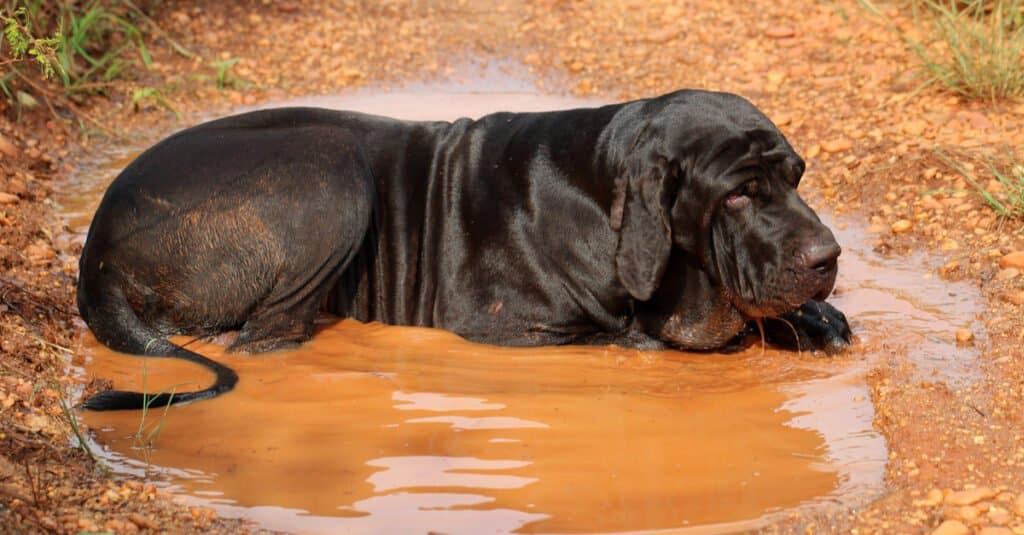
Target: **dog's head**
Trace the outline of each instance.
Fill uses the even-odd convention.
[[[777,316],[797,308],[811,298],[822,300],[833,290],[840,249],[833,236],[795,191],[806,166],[774,124],[750,103],[736,95],[698,91],[682,91],[644,102],[638,112],[640,118],[631,146],[623,157],[623,170],[612,209],[612,226],[620,231],[615,264],[620,281],[635,300],[649,301],[668,278],[683,276],[667,270],[671,253],[682,254],[686,265],[698,268],[745,319]],[[671,341],[673,333],[658,333]]]

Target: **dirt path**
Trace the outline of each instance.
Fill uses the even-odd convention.
[[[879,251],[896,254],[921,248],[933,252],[934,276],[973,281],[989,299],[984,332],[970,333],[982,350],[979,381],[965,386],[923,374],[901,357],[900,348],[871,348],[886,354],[870,377],[879,428],[891,449],[886,495],[863,509],[825,518],[791,518],[779,531],[884,533],[929,532],[948,519],[988,533],[1024,533],[1024,277],[1003,258],[1024,248],[1023,223],[1001,220],[969,191],[971,186],[932,149],[973,158],[1024,147],[1024,103],[983,104],[966,102],[932,86],[919,91],[909,67],[916,63],[898,37],[851,0],[830,3],[780,2],[612,1],[593,3],[554,0],[531,2],[342,2],[310,9],[304,2],[268,2],[255,9],[245,2],[168,2],[154,18],[178,41],[204,58],[239,59],[224,90],[217,88],[209,61],[185,59],[159,43],[153,46],[156,63],[145,84],[160,88],[184,118],[179,120],[153,100],[134,113],[130,102],[84,102],[97,123],[131,131],[166,131],[237,106],[293,95],[339,92],[361,85],[383,85],[448,76],[467,59],[498,61],[508,58],[526,63],[547,90],[614,98],[636,98],[690,86],[736,92],[752,100],[774,119],[808,161],[807,183],[821,195],[815,202],[849,221],[868,221]],[[58,531],[239,531],[239,521],[219,519],[208,510],[179,505],[149,485],[107,477],[85,454],[68,446],[72,436],[60,402],[75,385],[63,372],[75,331],[73,292],[77,250],[63,240],[49,198],[89,145],[40,112],[17,124],[4,109],[0,187],[0,367],[0,524],[5,532]],[[906,13],[888,12],[899,28],[911,29]]]

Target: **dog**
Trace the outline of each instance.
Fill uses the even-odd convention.
[[[230,352],[258,353],[294,347],[311,338],[315,317],[324,312],[360,320],[448,329],[474,342],[503,345],[616,344],[629,347],[707,350],[726,348],[757,321],[774,344],[837,352],[850,344],[850,328],[843,314],[824,301],[834,287],[840,248],[831,232],[796,193],[806,165],[773,123],[747,100],[728,93],[682,90],[663,96],[594,108],[537,113],[499,113],[451,122],[409,122],[352,112],[310,108],[269,109],[223,118],[181,131],[144,152],[111,183],[94,217],[81,256],[77,299],[81,316],[100,342],[124,353],[185,359],[210,368],[218,376],[210,388],[172,395],[103,391],[83,403],[92,410],[138,409],[209,398],[232,389],[238,377],[231,369],[167,340],[173,334],[204,336],[238,330]]]

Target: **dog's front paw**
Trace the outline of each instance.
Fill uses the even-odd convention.
[[[776,345],[786,348],[804,350],[822,350],[831,355],[842,352],[850,345],[852,336],[848,321],[843,313],[825,301],[810,300],[799,308],[778,318],[765,319],[763,323],[767,340]]]

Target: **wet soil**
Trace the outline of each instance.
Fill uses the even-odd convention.
[[[209,62],[176,57],[164,43],[151,46],[157,64],[144,83],[159,85],[185,118],[179,121],[159,105],[96,97],[81,103],[97,123],[134,136],[156,136],[237,107],[289,96],[347,91],[358,86],[459,76],[459,64],[472,57],[490,65],[512,57],[528,65],[539,89],[610,99],[645,96],[687,86],[739,92],[765,109],[809,161],[806,183],[817,207],[836,213],[835,227],[846,226],[889,263],[924,250],[925,257],[911,261],[902,289],[960,280],[982,294],[983,307],[916,339],[936,358],[908,358],[916,344],[897,341],[907,314],[888,314],[897,305],[888,299],[872,309],[879,316],[874,331],[895,336],[866,341],[839,366],[863,352],[878,355],[864,364],[874,425],[889,447],[882,495],[866,504],[827,511],[798,509],[775,520],[766,530],[791,532],[928,533],[942,524],[951,532],[1024,533],[1024,402],[1024,276],[999,262],[1024,249],[1022,222],[999,218],[971,192],[970,184],[934,154],[933,146],[966,159],[982,171],[984,155],[1004,156],[1024,146],[1024,103],[967,102],[934,86],[919,88],[910,54],[898,36],[851,1],[813,4],[790,2],[509,2],[501,4],[410,2],[316,4],[167,2],[156,18],[174,38],[207,58],[241,58],[234,73],[260,86],[216,89]],[[95,152],[96,139],[83,139],[41,109],[15,123],[12,109],[3,109],[0,190],[5,193],[0,232],[4,271],[0,291],[0,353],[3,416],[0,420],[0,525],[7,531],[238,531],[244,527],[195,504],[180,505],[144,480],[106,474],[78,450],[60,403],[80,390],[79,380],[65,375],[76,331],[72,302],[76,247],[64,234],[52,201],[61,179]],[[978,358],[932,351],[958,336],[954,329],[964,331]],[[898,7],[884,8],[897,28],[911,29],[911,16]],[[901,288],[881,287],[878,298],[901,295]]]

